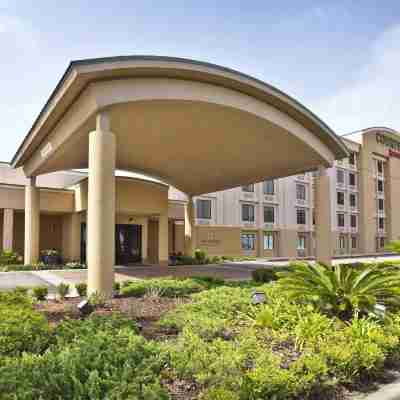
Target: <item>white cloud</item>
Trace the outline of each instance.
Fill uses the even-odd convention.
[[[400,59],[400,24],[387,30],[365,51],[369,53],[369,60],[359,73],[356,79],[346,87],[313,105],[313,109],[330,125],[339,133],[344,133],[372,126],[388,126],[400,130],[400,81],[399,77]]]

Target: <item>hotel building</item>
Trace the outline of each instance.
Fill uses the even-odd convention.
[[[221,192],[196,197],[197,246],[206,248],[211,254],[226,254],[245,255],[271,258],[276,257],[309,257],[315,255],[315,171],[303,174],[244,186]],[[397,205],[400,201],[400,136],[394,130],[383,127],[365,129],[342,136],[351,154],[348,158],[335,161],[335,165],[327,171],[331,182],[331,196],[325,200],[330,203],[331,213],[333,253],[337,256],[360,254],[371,254],[384,251],[385,245],[392,240],[400,239],[400,211]],[[240,235],[240,248],[237,242]]]
[[[310,257],[315,255],[315,179],[317,173],[311,171],[303,174],[267,181],[194,197],[195,228],[193,234],[196,247],[205,249],[211,255],[253,256],[270,258],[281,257]],[[368,129],[342,136],[351,154],[348,158],[336,161],[334,167],[327,170],[330,181],[331,196],[326,199],[331,209],[333,255],[369,254],[383,251],[388,241],[400,238],[400,210],[397,206],[400,200],[400,136],[391,129],[380,127]],[[138,262],[156,263],[158,259],[159,223],[159,214],[168,214],[168,248],[170,254],[184,252],[184,221],[187,198],[182,192],[159,181],[132,174],[117,177],[116,256],[117,265]],[[58,249],[66,260],[86,260],[86,221],[88,182],[86,172],[67,171],[40,175],[37,183],[40,188],[40,249]],[[29,183],[20,169],[13,169],[5,162],[0,167],[0,242],[3,249],[12,249],[22,255],[24,251],[24,188]]]

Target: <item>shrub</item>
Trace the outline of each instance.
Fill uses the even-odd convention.
[[[19,264],[22,260],[20,256],[15,252],[14,252],[11,250],[4,250],[0,252],[0,266],[3,266],[15,264]]]
[[[69,292],[69,285],[64,283],[61,283],[57,286],[56,291],[57,289],[57,293],[62,300],[65,299],[66,296]]]
[[[87,265],[85,264],[83,264],[77,261],[72,261],[74,262],[69,262],[65,264],[65,268],[68,269],[87,269]]]
[[[14,292],[18,294],[25,295],[27,295],[29,289],[26,287],[20,286],[18,286],[14,288]]]
[[[194,257],[197,264],[207,264],[208,262],[207,252],[204,250],[200,249],[196,249],[194,252]]]
[[[278,277],[275,270],[271,268],[259,268],[253,271],[252,272],[252,278],[255,282],[266,283],[277,280],[279,278]]]
[[[42,314],[33,310],[28,301],[22,301],[22,297],[10,295],[6,302],[2,301],[0,304],[0,356],[16,357],[22,354],[23,352],[38,353],[42,352],[47,347],[50,336],[50,333],[47,321]]]
[[[323,311],[346,320],[350,319],[356,312],[364,315],[375,313],[376,304],[383,304],[389,306],[400,304],[400,295],[399,291],[400,281],[400,271],[389,269],[384,270],[368,267],[361,269],[356,269],[351,267],[339,265],[332,267],[317,264],[311,265],[298,263],[292,266],[291,271],[279,273],[280,278],[279,283],[281,288],[289,293],[292,298],[303,298],[315,304]]]
[[[150,342],[126,329],[122,329],[111,335],[107,332],[93,330],[91,334],[78,337],[66,347],[62,347],[54,351],[49,351],[41,355],[30,355],[24,354],[21,358],[8,360],[0,366],[0,391],[2,399],[24,399],[28,400],[41,399],[45,400],[61,399],[155,399],[165,400],[169,398],[166,391],[161,386],[159,377],[164,361],[160,354],[160,349],[158,345]]]
[[[103,294],[99,292],[95,292],[90,295],[88,300],[91,305],[96,308],[99,307],[104,307],[107,301],[107,297]]]
[[[120,282],[114,282],[113,285],[113,290],[118,293],[120,292],[121,286]]]
[[[15,306],[26,307],[30,308],[32,304],[32,301],[30,297],[26,295],[27,294],[18,289],[8,292],[0,292],[0,306]]]
[[[82,282],[82,283],[75,284],[75,287],[77,291],[79,296],[82,297],[86,297],[87,293],[87,284]]]
[[[225,285],[226,283],[223,279],[210,276],[192,276],[191,279],[203,285],[208,289],[209,289]]]
[[[184,255],[180,255],[176,257],[176,264],[179,265],[192,265],[196,264],[196,259],[195,261],[194,257]]]
[[[64,347],[75,341],[85,337],[89,337],[98,332],[103,332],[109,334],[111,337],[120,331],[126,329],[133,333],[137,333],[138,329],[137,324],[131,320],[118,313],[115,313],[110,316],[92,314],[87,318],[83,320],[69,319],[65,320],[55,328],[54,335],[57,347]]]
[[[32,293],[35,299],[39,301],[45,300],[48,294],[48,288],[45,286],[37,286],[32,289]]]
[[[173,279],[153,279],[149,280],[134,281],[121,287],[120,295],[128,297],[141,297],[145,295],[148,290],[155,289],[159,291],[162,296],[167,297],[186,296],[192,293],[195,293],[205,289],[205,287],[192,279],[185,279],[181,280]]]

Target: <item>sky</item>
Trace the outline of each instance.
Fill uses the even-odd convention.
[[[400,131],[400,1],[396,0],[276,1],[201,0],[87,1],[41,1],[0,0],[0,160],[9,162],[71,60],[122,55],[149,54],[190,58],[210,62],[235,69],[267,82],[292,96],[312,110],[339,135],[372,126],[387,126]]]

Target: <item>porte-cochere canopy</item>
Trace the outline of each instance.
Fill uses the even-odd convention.
[[[98,292],[111,295],[115,257],[115,169],[139,172],[159,178],[191,196],[226,189],[245,184],[294,174],[318,168],[320,174],[315,187],[316,205],[316,252],[318,260],[329,263],[331,255],[330,203],[324,200],[329,197],[329,182],[325,168],[331,166],[334,160],[347,156],[347,149],[340,139],[317,117],[299,103],[271,86],[235,71],[209,64],[187,60],[158,57],[133,56],[72,62],[46,104],[12,161],[14,167],[23,167],[25,174],[31,178],[25,192],[25,262],[30,263],[37,261],[39,249],[39,190],[36,185],[36,175],[75,168],[88,168],[87,249],[88,275],[88,294]],[[168,207],[158,215],[158,259],[160,264],[168,264]],[[185,214],[185,253],[192,254],[193,203],[189,200]]]
[[[88,133],[96,129],[96,115],[101,111],[107,111],[110,122],[110,129],[116,136],[116,169],[141,172],[159,178],[189,194],[194,195],[221,190],[266,179],[291,175],[322,166],[328,167],[337,159],[347,156],[347,149],[338,136],[314,114],[295,100],[270,85],[233,70],[206,63],[183,59],[149,56],[120,57],[72,61],[11,162],[15,168],[22,165],[27,176],[33,176],[54,171],[88,167]]]

